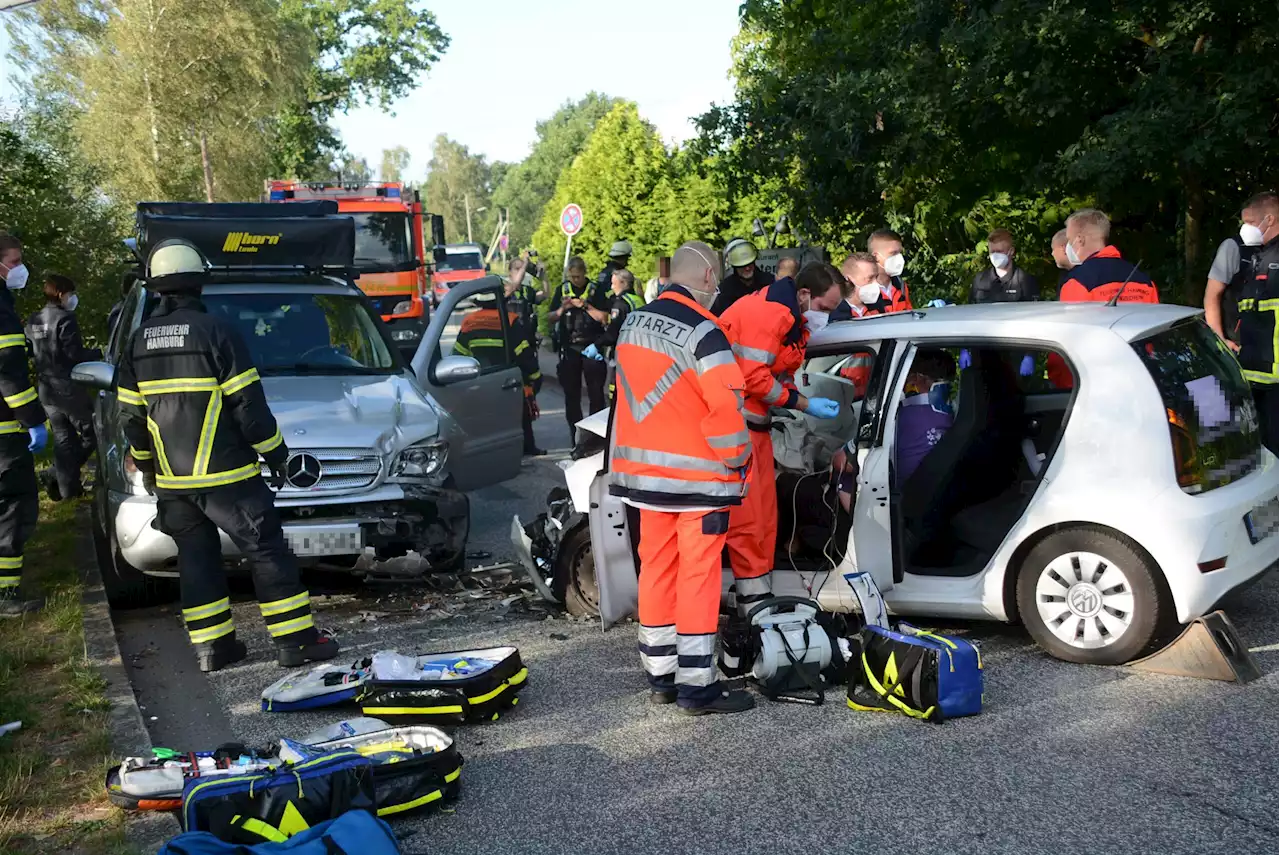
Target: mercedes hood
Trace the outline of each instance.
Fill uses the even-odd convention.
[[[433,404],[412,381],[403,375],[389,376],[271,376],[261,378],[269,404],[279,424],[285,443],[292,448],[371,448],[384,456],[410,444],[439,435],[440,421]]]

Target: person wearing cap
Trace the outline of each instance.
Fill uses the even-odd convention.
[[[719,316],[738,300],[773,283],[775,277],[757,267],[758,251],[754,244],[744,239],[734,239],[726,246],[725,259],[728,264],[732,268],[732,272],[721,280],[717,297],[711,308],[712,314]]]
[[[339,645],[314,627],[309,593],[301,583],[298,564],[287,543],[272,491],[262,476],[264,460],[277,490],[284,484],[289,451],[267,402],[258,371],[239,332],[221,317],[209,314],[200,298],[207,276],[207,262],[191,242],[175,238],[160,241],[147,255],[145,287],[161,299],[125,345],[115,378],[121,427],[147,491],[157,496],[156,528],[172,537],[177,547],[183,617],[202,672],[215,671],[246,658],[246,645],[236,639],[219,534],[221,528],[250,563],[259,607],[274,644],[278,665],[292,667],[337,656]]]
[[[612,289],[612,277],[615,272],[627,269],[633,250],[631,243],[624,239],[613,243],[608,254],[608,260],[597,278],[597,286],[606,290]]]
[[[33,454],[42,450],[48,441],[45,414],[29,372],[26,341],[21,320],[16,311],[13,293],[25,287],[30,273],[23,262],[23,247],[17,237],[0,233],[0,274],[5,286],[0,292],[0,618],[16,617],[39,608],[44,604],[22,584],[24,545],[34,532],[39,514],[39,490]]]

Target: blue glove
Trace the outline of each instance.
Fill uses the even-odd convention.
[[[31,440],[27,449],[33,453],[39,453],[46,447],[48,439],[48,433],[46,427],[42,424],[29,428],[29,433]]]
[[[945,307],[947,304],[945,300],[941,299],[935,299],[928,302],[927,307],[930,308],[938,308]]]
[[[827,398],[816,397],[808,399],[808,404],[804,412],[808,415],[821,419],[833,419],[839,414],[840,406],[838,402]]]
[[[601,354],[599,352],[595,344],[593,343],[584,348],[582,355],[587,358],[597,361],[604,361],[605,357]]]
[[[958,361],[960,370],[963,370],[969,368],[971,364],[971,357],[970,352],[966,349],[962,349]]]
[[[1022,377],[1027,377],[1032,375],[1035,367],[1035,360],[1033,356],[1027,353],[1022,360],[1019,369],[1019,375]]]

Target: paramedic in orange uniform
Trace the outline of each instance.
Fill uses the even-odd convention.
[[[681,712],[691,715],[742,712],[755,706],[751,696],[742,690],[725,691],[716,674],[715,651],[721,588],[721,556],[729,526],[729,509],[742,503],[752,450],[741,410],[744,380],[727,338],[709,308],[715,298],[719,278],[715,253],[705,243],[695,241],[683,244],[671,259],[671,283],[655,301],[629,313],[618,335],[616,350],[616,395],[609,469],[611,492],[640,512],[639,649],[654,703],[677,703]]]
[[[1103,212],[1093,209],[1082,209],[1067,218],[1065,254],[1071,270],[1060,288],[1059,300],[1063,302],[1108,302],[1120,292],[1119,303],[1159,303],[1155,282],[1133,264],[1122,258],[1117,248],[1109,244],[1110,221]],[[1073,386],[1073,378],[1069,368],[1057,353],[1050,353],[1047,363],[1049,379],[1057,388],[1068,389]]]
[[[746,398],[743,414],[750,432],[753,461],[745,500],[730,511],[728,546],[739,612],[745,616],[756,603],[771,596],[770,574],[773,567],[777,535],[778,513],[770,413],[771,406],[795,409],[818,418],[833,418],[839,413],[839,402],[824,398],[806,398],[797,391],[792,374],[802,364],[809,332],[802,313],[812,310],[828,312],[840,302],[844,276],[831,265],[817,262],[805,266],[795,280],[783,279],[738,300],[719,318],[740,365],[745,382]]]

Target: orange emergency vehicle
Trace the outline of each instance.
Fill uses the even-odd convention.
[[[485,248],[479,243],[465,243],[445,245],[443,256],[437,260],[432,277],[432,305],[438,305],[451,288],[459,282],[480,278],[487,273],[489,266],[485,261]]]
[[[407,197],[402,184],[397,182],[357,183],[333,183],[286,180],[267,180],[264,195],[265,201],[282,202],[322,199],[337,201],[340,213],[353,217],[356,230],[355,263],[358,274],[357,284],[389,327],[392,338],[401,349],[412,350],[421,338],[428,319],[423,297],[427,292],[427,255],[424,242],[423,211],[417,191]]]

